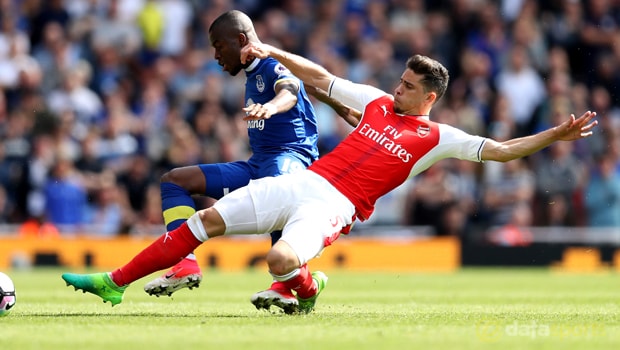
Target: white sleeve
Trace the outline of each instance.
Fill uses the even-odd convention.
[[[372,101],[382,96],[389,95],[381,90],[372,86],[363,84],[358,84],[351,82],[351,81],[336,77],[331,83],[327,92],[329,96],[339,101],[348,106],[356,109],[360,111],[364,111],[366,105]]]
[[[481,154],[487,138],[469,134],[459,129],[446,124],[439,124],[440,132],[440,140],[439,147],[446,151],[448,157],[479,162],[483,162]]]

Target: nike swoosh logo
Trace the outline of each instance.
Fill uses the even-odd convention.
[[[164,275],[166,276],[163,276],[167,279],[169,279],[175,276],[176,274],[176,272],[173,273]]]

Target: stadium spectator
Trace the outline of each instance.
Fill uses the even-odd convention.
[[[561,47],[565,49],[570,59],[570,68],[579,66],[580,61],[578,53],[580,44],[580,32],[583,26],[584,17],[583,14],[583,5],[581,1],[575,0],[561,0],[559,5],[560,9],[555,12],[549,12],[544,14],[546,21],[542,23],[545,27],[545,33],[551,47]]]
[[[23,53],[29,53],[31,50],[30,39],[27,34],[22,29],[18,27],[17,18],[12,17],[10,13],[4,12],[0,12],[0,58],[4,58],[10,55],[12,51]]]
[[[137,16],[137,22],[142,34],[142,44],[140,61],[146,65],[151,65],[160,55],[160,47],[163,35],[164,27],[164,18],[163,9],[157,5],[156,0],[146,0],[146,2],[140,11]]]
[[[530,60],[525,47],[519,44],[515,44],[510,50],[507,59],[508,63],[500,68],[497,78],[497,83],[498,93],[504,95],[508,100],[508,107],[510,110],[510,114],[514,120],[516,128],[516,135],[521,136],[531,133],[533,129],[533,117],[536,109],[547,95],[543,80],[529,62]]]
[[[494,113],[492,112],[494,95],[494,87],[495,83],[492,78],[492,65],[489,56],[483,52],[466,46],[461,52],[458,62],[461,74],[453,79],[453,87],[456,99],[462,99],[476,116],[480,116],[482,122],[488,124]],[[465,108],[463,105],[459,107]]]
[[[108,115],[101,126],[101,130],[97,134],[94,147],[97,151],[97,157],[102,164],[104,168],[118,172],[128,168],[132,156],[138,153],[139,147],[138,141],[135,136],[131,133],[131,125],[132,121],[122,109],[111,109]]]
[[[121,5],[131,3],[134,1],[109,0],[103,10],[103,14],[95,17],[89,37],[89,46],[93,53],[94,57],[98,57],[102,52],[111,49],[117,51],[121,56],[128,57],[132,56],[138,53],[142,44],[142,40],[141,33],[134,19],[136,14],[123,12],[126,8]]]
[[[568,110],[572,109],[570,94],[571,82],[569,73],[564,71],[555,70],[555,71],[550,72],[547,82],[546,81],[548,97],[539,104],[533,116],[532,125],[535,131],[543,130],[554,124],[552,118],[553,120],[554,113],[562,113]]]
[[[606,153],[596,157],[595,167],[590,173],[585,192],[585,207],[587,211],[587,225],[590,227],[620,227],[620,174],[618,171],[618,158],[616,154]]]
[[[10,205],[11,205],[8,199],[7,192],[4,186],[0,183],[0,224],[6,224],[9,220],[9,215],[11,211]]]
[[[32,54],[41,67],[43,74],[41,89],[44,92],[48,92],[60,87],[63,81],[63,72],[77,66],[81,59],[82,51],[79,46],[68,38],[64,28],[57,22],[48,22],[43,29],[43,36],[41,42],[32,49]]]
[[[45,220],[57,227],[62,234],[71,234],[78,233],[87,223],[87,213],[88,209],[87,194],[87,188],[83,181],[84,180],[75,169],[73,163],[68,159],[60,156],[56,158],[50,170],[50,176],[43,187],[45,210],[43,216]]]
[[[515,122],[510,113],[509,102],[505,96],[499,94],[494,96],[491,106],[491,111],[492,115],[490,121],[487,125],[487,135],[497,140],[504,141],[516,136],[516,127]],[[481,186],[484,186],[487,182],[497,181],[502,175],[505,164],[498,162],[489,162],[483,167],[481,177]]]
[[[188,41],[188,33],[193,17],[193,10],[190,2],[182,0],[159,0],[158,4],[163,15],[163,30],[159,48],[160,53],[167,56],[178,57],[182,56],[187,48],[186,45]]]
[[[452,174],[454,181],[454,186],[457,200],[451,203],[444,210],[445,219],[440,223],[443,227],[439,230],[446,234],[459,234],[462,238],[466,239],[465,234],[469,232],[473,225],[480,225],[480,219],[478,215],[481,209],[479,201],[481,188],[479,178],[479,173],[480,165],[476,163],[462,160],[452,159],[446,160],[447,169]],[[461,223],[460,227],[456,226]]]
[[[509,162],[502,163],[501,171],[498,178],[492,180],[484,183],[482,187],[482,206],[489,225],[503,225],[507,223],[515,207],[521,203],[526,204],[530,207],[533,205],[535,192],[535,178],[533,173],[528,167],[524,160],[520,159]]]
[[[38,5],[33,2],[33,6],[28,9],[33,12],[27,13],[30,30],[30,38],[31,44],[34,48],[39,44],[43,37],[43,31],[47,24],[52,22],[57,23],[65,30],[67,30],[71,21],[70,13],[65,8],[62,0],[50,0]]]
[[[172,102],[167,95],[167,89],[160,77],[156,75],[143,79],[141,91],[136,91],[137,97],[134,102],[133,109],[137,119],[137,123],[132,123],[130,129],[132,136],[136,138],[143,149],[156,159],[161,156],[161,152],[167,147],[159,145],[159,142],[166,137],[167,132],[166,127],[167,117],[173,108]]]
[[[493,228],[489,233],[488,238],[489,242],[496,245],[501,246],[515,247],[516,246],[527,246],[531,244],[533,239],[533,235],[529,228],[533,223],[533,217],[531,209],[527,203],[520,202],[511,209],[509,220],[504,224],[498,227]]]
[[[495,80],[502,67],[505,52],[510,51],[510,35],[508,23],[503,21],[499,10],[499,5],[494,1],[482,1],[476,6],[480,6],[475,9],[477,18],[476,25],[471,29],[464,30],[467,36],[465,39],[467,47],[475,51],[484,53],[489,58],[491,79]]]
[[[407,194],[404,205],[405,209],[405,225],[431,226],[436,234],[439,233],[445,209],[452,203],[459,200],[457,190],[455,186],[456,180],[453,174],[448,171],[446,162],[438,162],[430,167],[413,180],[413,184]]]
[[[511,29],[512,47],[519,46],[524,47],[531,65],[538,73],[548,72],[549,56],[549,51],[546,37],[542,25],[536,16],[538,3],[535,1],[527,0],[526,4],[515,21],[511,23]]]
[[[62,71],[62,85],[49,91],[46,102],[51,112],[57,115],[69,111],[75,113],[75,128],[79,129],[81,134],[97,121],[102,116],[104,104],[101,98],[96,92],[89,88],[88,84],[92,77],[92,67],[86,61],[81,61],[77,66],[69,67]]]
[[[533,223],[540,226],[576,226],[580,216],[574,205],[574,201],[581,196],[577,191],[583,191],[586,169],[582,163],[573,155],[573,143],[557,143],[550,146],[548,150],[539,153],[536,157],[532,157],[536,189],[533,213],[534,211]]]
[[[55,155],[58,150],[54,141],[50,135],[42,134],[35,137],[32,144],[33,148],[30,156],[26,165],[25,171],[26,179],[24,179],[27,196],[27,209],[29,217],[40,218],[45,217],[45,204],[46,202],[44,190],[47,183],[51,175],[51,171],[55,161]]]
[[[618,34],[620,27],[619,19],[613,7],[618,7],[609,0],[590,0],[584,2],[584,20],[580,31],[579,31],[581,42],[579,53],[584,64],[580,72],[585,75],[580,78],[591,79],[593,74],[588,70],[584,70],[584,67],[595,67],[598,59],[610,50],[614,42],[614,38]]]
[[[168,86],[173,99],[180,108],[183,115],[191,115],[191,107],[197,103],[203,96],[205,89],[206,72],[203,68],[205,60],[204,50],[187,50],[185,55],[178,58],[179,64],[170,79]]]
[[[611,101],[609,92],[603,86],[597,86],[586,91],[590,94],[587,96],[589,105],[601,108],[600,120],[601,128],[600,132],[593,138],[587,140],[589,150],[588,154],[595,157],[617,149],[618,137],[620,133],[620,109],[614,108]]]
[[[128,205],[121,195],[119,187],[115,183],[115,177],[113,173],[108,172],[101,177],[101,181],[95,190],[92,203],[89,203],[86,215],[86,223],[85,227],[89,227],[89,233],[96,236],[109,237],[113,237],[128,232],[127,228],[130,219],[127,215],[127,209]]]
[[[30,54],[30,43],[27,37],[19,30],[15,26],[13,19],[9,18],[5,14],[4,18],[0,18],[2,26],[0,41],[0,88],[4,89],[7,95],[8,101],[11,106],[17,105],[18,97],[13,95],[18,94],[22,88],[33,88],[37,86],[41,79],[41,68],[39,64]]]
[[[147,195],[150,185],[156,181],[157,175],[153,173],[154,169],[148,157],[144,155],[138,154],[131,158],[128,168],[118,173],[117,178],[117,183],[121,192],[129,206],[134,212],[136,217],[142,216],[148,206],[147,199]]]

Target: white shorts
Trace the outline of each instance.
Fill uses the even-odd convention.
[[[326,245],[330,244],[336,238],[343,227],[351,224],[355,209],[352,203],[326,180],[312,171],[305,170],[291,174],[285,174],[275,177],[268,177],[250,181],[248,185],[230,193],[214,204],[214,208],[220,213],[226,225],[226,235],[235,234],[259,234],[282,230],[282,240],[288,243],[296,253],[302,265],[320,254]]]

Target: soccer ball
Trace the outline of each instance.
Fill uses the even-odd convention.
[[[10,277],[0,271],[0,317],[8,315],[10,313],[16,302],[15,289],[14,285]]]

